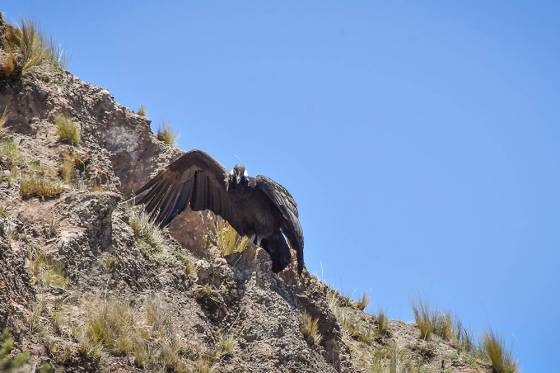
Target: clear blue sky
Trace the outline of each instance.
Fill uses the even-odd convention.
[[[1,6],[11,21],[30,16],[68,52],[70,70],[84,80],[109,88],[120,103],[135,109],[144,103],[153,122],[167,120],[181,135],[179,144],[183,149],[204,148],[229,168],[241,159],[251,174],[265,174],[284,184],[298,200],[306,241],[305,251],[308,268],[349,295],[372,294],[371,313],[382,307],[395,319],[412,320],[410,301],[421,297],[441,309],[454,311],[477,334],[491,326],[510,343],[525,372],[552,372],[560,366],[559,342],[560,142],[560,12],[559,3],[499,1],[429,2],[396,1],[392,2],[330,1],[245,2],[97,1],[7,1]]]

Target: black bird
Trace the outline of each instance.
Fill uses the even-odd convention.
[[[283,186],[264,176],[249,177],[243,165],[237,165],[229,172],[208,154],[199,150],[193,150],[184,154],[137,191],[134,198],[136,204],[145,204],[145,209],[156,223],[163,227],[167,225],[179,214],[189,206],[193,211],[210,210],[225,219],[241,235],[252,237],[254,242],[266,250],[271,255],[273,272],[279,272],[289,265],[291,258],[290,247],[297,252],[298,271],[300,274],[304,266],[303,250],[304,240],[296,203],[291,195]]]

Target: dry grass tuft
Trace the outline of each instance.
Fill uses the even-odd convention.
[[[314,319],[308,312],[304,312],[301,318],[301,330],[306,340],[311,344],[315,345],[319,345],[322,341],[322,337],[319,331],[318,319]]]
[[[71,184],[74,176],[74,169],[75,161],[74,157],[70,154],[65,154],[64,157],[62,164],[59,169],[59,172],[63,180],[66,184]]]
[[[174,145],[176,141],[176,135],[171,128],[167,122],[161,122],[158,127],[157,135],[157,139],[169,145]]]
[[[5,77],[9,78],[14,76],[16,72],[17,66],[17,61],[14,53],[13,50],[7,50],[6,56],[4,61],[0,62],[0,74]]]
[[[144,105],[140,105],[139,110],[138,108],[137,114],[143,117],[146,117],[147,116],[147,112],[145,107]]]
[[[250,242],[249,237],[244,236],[240,236],[234,228],[226,221],[224,219],[218,218],[216,224],[216,239],[218,247],[221,249],[224,256],[228,256],[234,253],[239,253],[244,252]]]
[[[20,181],[20,194],[24,199],[26,198],[37,197],[42,199],[58,197],[62,193],[63,189],[56,177],[57,172],[55,170],[38,166],[34,168],[31,172],[24,175],[23,176]]]
[[[161,258],[161,254],[165,244],[165,242],[162,230],[151,220],[149,215],[145,211],[137,212],[133,210],[131,214],[129,223],[138,241],[138,244],[141,251],[148,259],[159,261]]]
[[[212,362],[207,359],[202,359],[197,362],[197,363],[195,368],[197,373],[212,373],[215,371],[212,366]]]
[[[231,335],[221,334],[218,337],[218,344],[221,354],[225,356],[231,356],[237,348],[237,342],[234,337],[234,336]]]
[[[0,131],[2,130],[4,126],[7,122],[8,118],[8,111],[6,106],[0,116]]]
[[[5,34],[1,42],[3,49],[7,52],[5,61],[2,62],[2,76],[11,77],[17,74],[24,76],[31,72],[33,68],[44,63],[50,63],[58,68],[64,68],[64,58],[61,50],[51,41],[46,40],[32,21],[24,19],[19,28],[7,24]]]
[[[421,302],[413,304],[413,310],[415,318],[416,324],[420,331],[420,338],[427,341],[430,340],[431,336],[434,331],[434,326],[432,322],[432,314],[428,305]]]
[[[377,326],[377,333],[381,336],[386,336],[388,332],[389,320],[383,311],[379,311],[376,316]]]
[[[26,259],[26,268],[31,275],[31,279],[33,283],[39,282],[48,285],[63,288],[68,288],[69,282],[64,273],[60,265],[60,264],[48,258],[43,250],[39,248],[35,248],[30,252],[30,256]]]
[[[4,166],[8,169],[12,171],[18,166],[21,160],[21,155],[19,151],[18,146],[11,139],[4,142],[0,147],[0,164]]]
[[[187,367],[182,355],[183,346],[178,338],[170,315],[158,300],[147,301],[142,309],[136,310],[129,305],[118,300],[110,299],[103,301],[98,298],[94,298],[85,307],[84,323],[81,332],[77,332],[76,338],[79,342],[82,353],[88,356],[97,358],[104,352],[118,356],[127,356],[131,358],[137,367],[143,368],[147,371],[186,372]]]
[[[517,363],[513,359],[510,351],[506,349],[502,340],[492,331],[490,331],[483,336],[483,349],[487,356],[491,360],[492,368],[494,373],[516,373],[518,370]]]
[[[55,117],[55,123],[57,128],[59,140],[72,145],[76,145],[80,144],[81,138],[80,131],[77,125],[73,121],[66,117],[59,115]]]
[[[362,296],[359,301],[356,302],[356,307],[361,310],[363,311],[369,304],[370,300],[369,296],[367,293],[363,293]]]

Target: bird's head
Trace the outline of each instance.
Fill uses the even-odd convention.
[[[232,169],[231,174],[235,180],[236,184],[238,184],[248,176],[248,174],[244,166],[240,164],[238,164]]]

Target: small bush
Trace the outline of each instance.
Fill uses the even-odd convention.
[[[484,335],[483,340],[483,347],[484,351],[491,362],[493,371],[495,373],[515,373],[518,371],[517,364],[513,359],[510,351],[505,349],[503,342],[492,330]]]
[[[359,301],[356,302],[356,307],[361,310],[363,311],[369,304],[370,301],[369,296],[367,293],[363,293],[362,296]]]
[[[319,331],[318,319],[313,319],[311,315],[306,312],[304,312],[301,319],[301,330],[308,343],[316,345],[320,344],[322,340],[322,337]]]
[[[144,105],[140,105],[139,110],[138,108],[137,114],[143,117],[146,117],[147,113]]]
[[[157,139],[169,145],[174,145],[176,141],[176,135],[171,128],[166,122],[163,122],[159,124],[159,125],[157,133]]]
[[[59,115],[55,117],[55,122],[58,132],[58,136],[60,141],[73,145],[77,145],[80,143],[81,139],[80,135],[80,131],[78,127],[74,122],[67,118]]]

